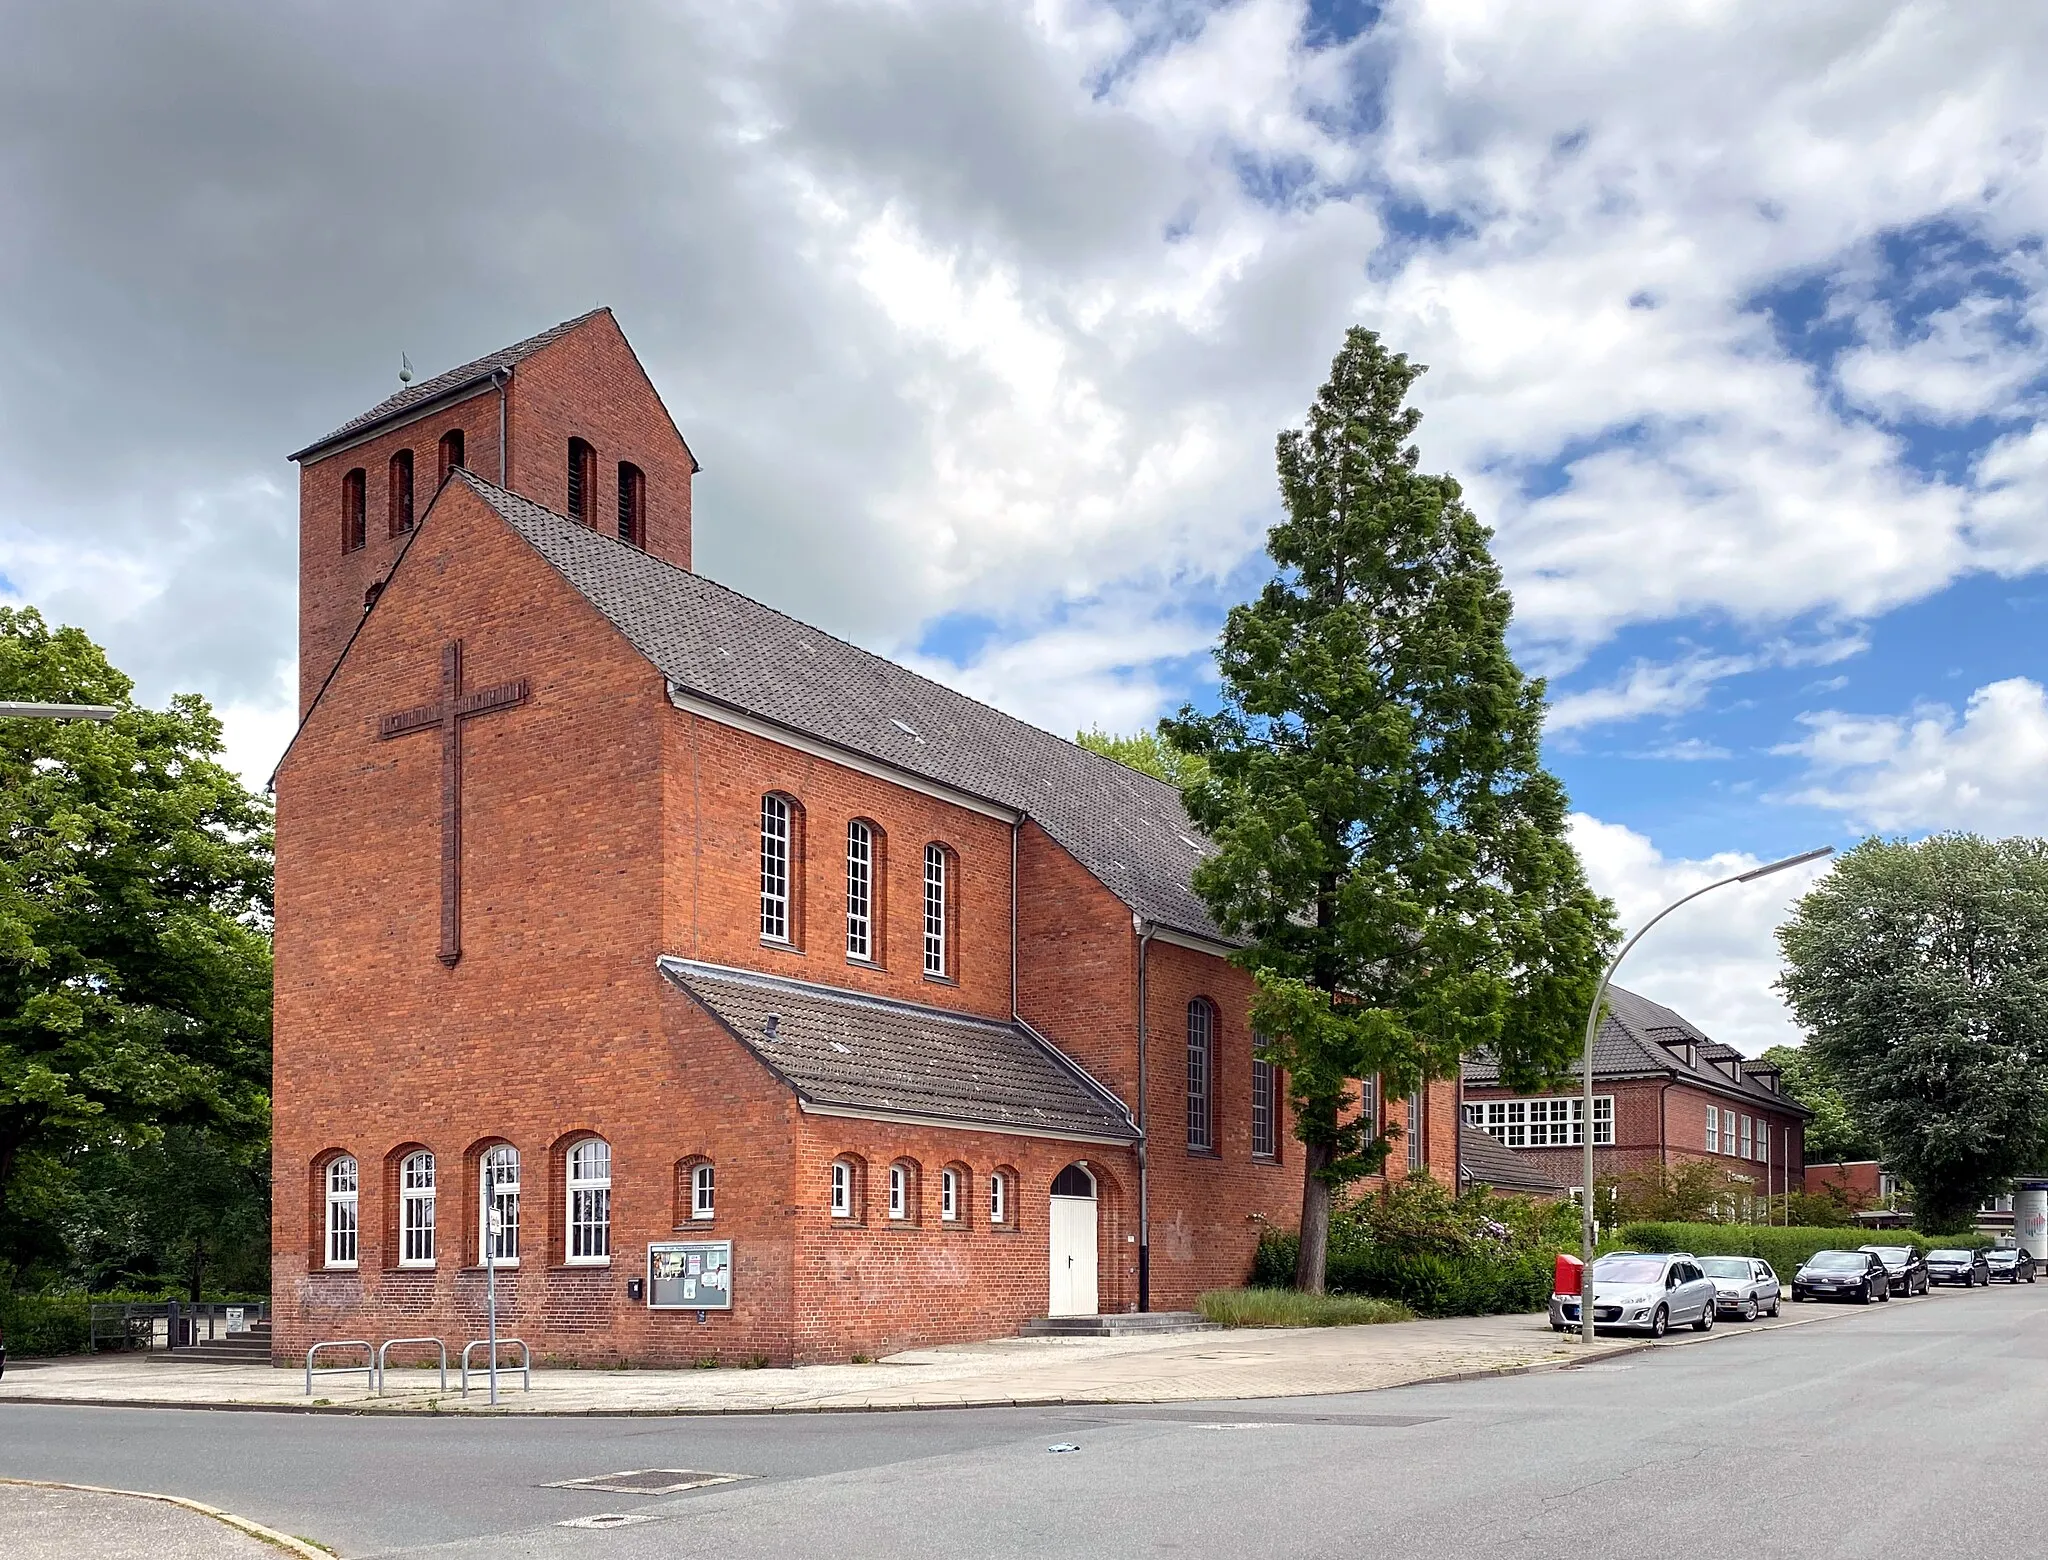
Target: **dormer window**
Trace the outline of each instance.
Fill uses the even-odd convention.
[[[638,467],[629,462],[619,462],[617,469],[617,533],[620,539],[637,547],[645,547],[645,475]]]
[[[414,524],[414,468],[413,451],[406,449],[394,453],[389,464],[389,534],[395,537],[410,531]]]
[[[580,438],[572,438],[568,441],[567,460],[567,513],[569,517],[587,525],[593,524],[590,508],[595,486],[595,452],[592,446]]]

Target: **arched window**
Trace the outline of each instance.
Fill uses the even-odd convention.
[[[1272,1159],[1278,1156],[1278,1121],[1277,1072],[1272,1063],[1255,1056],[1252,1063],[1250,1124],[1251,1130],[1251,1153],[1256,1158]]]
[[[436,1161],[433,1153],[422,1150],[407,1155],[400,1164],[400,1247],[399,1266],[404,1267],[431,1267],[435,1264],[436,1186]]]
[[[761,937],[768,942],[792,944],[791,887],[793,808],[787,798],[771,793],[763,796],[761,804],[761,880],[760,885]]]
[[[708,1161],[699,1163],[692,1169],[690,1216],[693,1220],[712,1220],[715,1216],[715,1167]]]
[[[874,962],[873,910],[875,874],[875,829],[865,821],[856,819],[848,823],[846,872],[847,878],[846,910],[847,958],[863,962]]]
[[[413,453],[409,448],[394,453],[389,464],[389,534],[395,537],[410,531],[414,523],[414,466]]]
[[[926,846],[924,878],[924,973],[929,977],[943,979],[951,974],[950,920],[951,862],[950,853],[945,846],[934,842]]]
[[[940,1217],[942,1223],[954,1224],[963,1221],[966,1205],[968,1177],[964,1167],[950,1166],[942,1169],[940,1185]]]
[[[858,1222],[863,1218],[864,1178],[864,1165],[856,1156],[847,1155],[836,1158],[830,1166],[829,1185],[829,1210],[831,1218]]]
[[[920,1203],[918,1166],[913,1161],[900,1160],[890,1165],[888,1173],[888,1218],[900,1222],[916,1222]]]
[[[361,468],[355,468],[346,473],[343,480],[342,508],[343,547],[345,552],[360,550],[366,545],[366,472]]]
[[[572,1264],[596,1264],[610,1261],[611,1149],[602,1138],[585,1138],[572,1145],[567,1160],[567,1214],[568,1246],[566,1260]]]
[[[593,524],[590,508],[595,486],[595,452],[592,446],[580,438],[572,438],[568,441],[567,458],[567,515],[585,524]]]
[[[989,1221],[991,1228],[1002,1229],[1010,1226],[1014,1217],[1014,1212],[1011,1191],[1013,1178],[1010,1172],[1000,1168],[991,1172],[988,1183],[988,1201]]]
[[[645,547],[645,477],[641,470],[630,462],[619,462],[617,469],[617,513],[618,535],[620,539],[639,547]]]
[[[483,1185],[482,1214],[483,1226],[480,1232],[480,1248],[489,1266],[517,1265],[519,1261],[519,1234],[521,1173],[519,1152],[510,1145],[501,1144],[491,1148],[481,1158],[480,1169]]]
[[[1053,1180],[1049,1195],[1060,1197],[1093,1198],[1097,1195],[1096,1181],[1090,1171],[1078,1162],[1063,1168]]]
[[[359,1244],[359,1168],[355,1158],[344,1155],[329,1161],[324,1170],[325,1198],[325,1267],[332,1269],[354,1269],[358,1266]]]
[[[465,464],[465,442],[463,430],[455,429],[445,433],[439,441],[437,467],[437,485],[445,483],[451,472]]]
[[[1215,1007],[1206,999],[1198,997],[1189,1003],[1187,1011],[1187,1144],[1190,1151],[1209,1152],[1214,1149],[1212,1084],[1216,1017]]]

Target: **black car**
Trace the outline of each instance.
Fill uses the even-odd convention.
[[[2024,1248],[1993,1248],[1984,1254],[1990,1278],[1999,1278],[2015,1284],[2023,1281],[2031,1283],[2036,1281],[2036,1261]]]
[[[1930,1279],[1928,1267],[1916,1248],[1909,1246],[1883,1245],[1874,1243],[1860,1247],[1861,1251],[1877,1256],[1886,1268],[1891,1293],[1910,1297],[1915,1294],[1925,1295],[1929,1291]]]
[[[1795,1273],[1792,1284],[1792,1299],[1796,1302],[1826,1298],[1852,1300],[1865,1304],[1890,1298],[1890,1279],[1884,1264],[1873,1252],[1828,1250],[1814,1253]]]
[[[1929,1281],[1933,1284],[1956,1284],[1965,1287],[1988,1286],[1991,1274],[1983,1250],[1944,1248],[1929,1251],[1927,1262]]]

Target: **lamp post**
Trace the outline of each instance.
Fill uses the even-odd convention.
[[[1582,1143],[1582,1266],[1580,1278],[1580,1343],[1590,1346],[1594,1337],[1594,1287],[1592,1279],[1595,1241],[1594,1113],[1593,1108],[1594,1050],[1605,991],[1624,958],[1651,928],[1678,908],[1714,890],[1734,884],[1748,883],[1832,854],[1834,846],[1823,846],[1708,884],[1667,905],[1627,939],[1607,967],[1596,987],[1587,1022],[1582,1061],[1581,1135]]]
[[[79,720],[102,722],[112,721],[118,712],[114,706],[78,705],[56,703],[0,701],[0,718]]]

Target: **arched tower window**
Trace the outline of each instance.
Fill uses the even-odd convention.
[[[355,468],[346,473],[343,480],[342,504],[343,546],[345,552],[360,550],[366,545],[366,472],[361,468]]]
[[[620,539],[639,547],[645,547],[645,475],[638,467],[629,462],[619,462],[617,469],[617,533]]]
[[[1255,1056],[1252,1063],[1251,1092],[1251,1151],[1254,1157],[1268,1159],[1278,1156],[1278,1106],[1277,1071],[1271,1062]]]
[[[414,458],[410,448],[395,452],[389,463],[389,534],[395,537],[410,531],[414,523]]]
[[[924,972],[929,978],[944,979],[951,977],[955,956],[951,928],[953,863],[951,852],[944,845],[934,842],[926,846],[924,877]]]
[[[463,430],[455,429],[445,433],[439,441],[438,458],[437,485],[445,482],[452,471],[465,464],[465,442]]]
[[[847,879],[846,908],[847,959],[866,963],[878,963],[876,899],[878,856],[878,831],[866,820],[856,819],[849,822],[847,829],[846,873]]]
[[[764,941],[782,944],[794,944],[793,887],[797,826],[796,810],[788,798],[774,793],[764,794],[761,804],[760,885],[760,933]]]
[[[590,506],[595,486],[595,452],[593,447],[581,438],[573,437],[567,443],[567,513],[569,517],[587,525],[594,524]]]
[[[1214,1149],[1213,1084],[1216,1011],[1209,999],[1198,997],[1189,1003],[1187,1011],[1187,1144],[1191,1151],[1209,1152]]]

